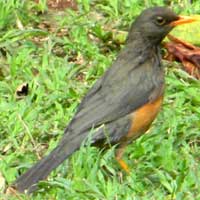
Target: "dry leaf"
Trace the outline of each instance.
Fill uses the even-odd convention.
[[[31,69],[33,75],[35,76],[39,75],[39,70],[37,68],[33,67]]]
[[[0,173],[0,193],[4,193],[3,192],[5,189],[6,182],[4,177],[3,176],[1,172]]]
[[[165,42],[163,43],[165,48],[167,49],[167,53],[164,57],[164,59],[171,61],[176,61],[174,60],[181,62],[183,65],[183,69],[192,76],[196,78],[196,79],[200,79],[200,48],[189,43],[179,39],[171,35],[168,35],[169,42]]]
[[[75,0],[47,0],[47,2],[48,8],[53,9],[59,10],[63,10],[67,8],[71,8],[71,9],[75,10],[79,9],[77,8],[77,4]],[[35,0],[37,4],[39,1],[39,0]]]
[[[28,95],[28,91],[29,87],[28,89],[28,83],[25,83],[21,84],[21,85],[17,87],[16,92],[15,91],[16,97],[17,99],[21,99],[26,96]]]

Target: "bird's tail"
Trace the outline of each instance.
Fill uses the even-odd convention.
[[[14,184],[14,188],[15,187],[17,191],[30,193],[37,189],[37,183],[41,180],[45,179],[51,172],[53,170],[57,167],[68,157],[75,151],[79,148],[83,138],[83,137],[78,136],[80,137],[74,138],[71,140],[65,141],[65,138],[62,139],[60,143],[49,155],[45,157],[37,163],[24,174],[23,174],[18,178]]]

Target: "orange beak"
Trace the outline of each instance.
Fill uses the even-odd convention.
[[[197,17],[182,16],[179,16],[178,20],[174,21],[170,23],[171,26],[175,26],[188,23],[191,23],[198,20]]]

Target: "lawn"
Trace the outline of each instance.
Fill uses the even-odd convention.
[[[50,174],[47,180],[40,183],[39,188],[32,196],[25,195],[9,196],[3,193],[4,189],[38,160],[54,148],[63,134],[65,128],[75,112],[77,106],[86,92],[110,65],[123,45],[129,26],[133,20],[144,8],[157,5],[166,5],[163,1],[115,0],[79,0],[73,5],[73,9],[60,7],[56,11],[50,4],[47,8],[46,0],[41,0],[37,3],[33,1],[23,0],[7,0],[0,2],[0,139],[0,199],[59,200],[157,200],[200,200],[200,83],[181,69],[180,64],[170,63],[166,69],[166,88],[164,104],[162,110],[149,131],[129,146],[124,157],[131,170],[130,176],[121,171],[114,157],[114,147],[106,151],[102,151],[97,148],[88,146],[75,153],[66,161]],[[177,13],[186,14],[200,14],[200,5],[198,1],[177,1],[169,3]],[[200,44],[195,34],[200,34],[194,31],[194,35],[186,36],[195,44]],[[22,86],[28,84],[28,88]]]

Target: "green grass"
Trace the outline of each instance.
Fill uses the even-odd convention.
[[[97,78],[101,76],[110,64],[122,46],[121,43],[130,23],[140,11],[146,7],[154,5],[164,5],[163,1],[115,0],[92,1],[84,0],[79,0],[78,11],[67,10],[61,13],[48,11],[44,1],[40,1],[40,5],[35,5],[33,1],[6,1],[0,4],[0,134],[0,187],[1,194],[0,199],[18,199],[18,197],[7,197],[3,192],[3,187],[7,186],[13,182],[19,174],[25,171],[36,161],[55,147],[58,141],[62,136],[64,128],[72,117],[81,99]],[[200,147],[199,142],[200,134],[200,83],[194,80],[173,63],[166,70],[166,91],[164,104],[162,110],[150,130],[148,134],[144,135],[128,147],[124,157],[131,169],[131,175],[126,175],[121,171],[114,158],[114,147],[104,152],[94,147],[82,148],[52,173],[47,180],[40,183],[40,189],[30,197],[21,195],[21,199],[37,199],[60,200],[64,199],[81,200],[95,199],[102,200],[157,200],[170,199],[183,200],[200,199]],[[178,13],[181,9],[183,14],[200,13],[200,7],[197,0],[192,5],[184,0],[181,5],[174,1],[174,8]],[[29,83],[29,95],[20,100],[16,99],[15,92],[18,86],[25,82]],[[40,24],[45,21],[50,25],[50,29],[46,25],[42,30]]]

